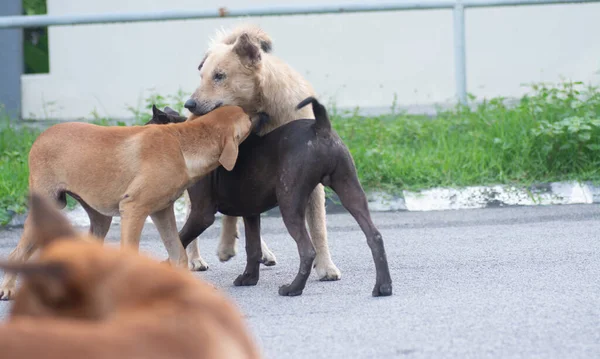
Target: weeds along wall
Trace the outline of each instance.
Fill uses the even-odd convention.
[[[335,103],[338,108],[360,108],[368,112],[387,112],[396,97],[399,106],[419,111],[433,104],[453,101],[455,97],[452,10],[415,11],[230,19],[222,19],[50,27],[49,32],[49,74],[22,75],[22,117],[26,118],[72,120],[97,116],[123,119],[132,118],[131,108],[142,108],[145,100],[153,91],[167,96],[181,91],[184,95],[192,92],[198,82],[197,67],[215,30],[242,22],[256,22],[274,37],[274,52],[306,76],[323,99]],[[600,43],[593,34],[600,34],[600,3],[502,8],[468,9],[466,15],[467,90],[478,97],[518,97],[526,91],[522,84],[543,81],[557,82],[562,78],[593,83],[600,83]],[[48,15],[196,8],[217,8],[224,5],[222,1],[206,0],[114,0],[92,1],[47,0]],[[306,0],[256,0],[252,5],[249,1],[231,0],[225,5],[234,8],[288,4],[307,4]]]

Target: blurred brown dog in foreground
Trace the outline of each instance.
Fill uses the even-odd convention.
[[[139,358],[260,358],[261,354],[246,326],[237,307],[210,285],[196,278],[186,270],[158,262],[129,249],[108,248],[89,234],[77,233],[55,205],[41,196],[32,193],[30,204],[31,231],[40,248],[39,258],[31,262],[0,262],[0,268],[24,276],[23,284],[16,293],[8,322],[0,324],[0,356],[4,359],[41,357],[50,359]]]

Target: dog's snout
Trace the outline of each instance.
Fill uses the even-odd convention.
[[[195,108],[196,106],[196,102],[195,100],[190,98],[185,102],[184,107],[189,110],[191,110]]]

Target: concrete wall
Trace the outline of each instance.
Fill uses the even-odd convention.
[[[0,31],[0,106],[4,107],[2,110],[12,117],[19,114],[21,110],[21,94],[19,90],[21,86],[21,74],[23,70],[23,32],[18,29],[5,29]],[[22,11],[21,0],[2,0],[0,3],[0,16],[10,16],[21,15]]]
[[[395,93],[401,106],[417,106],[453,100],[455,94],[452,19],[451,10],[376,13],[179,21],[127,24],[91,25],[50,28],[50,75],[23,75],[23,117],[68,119],[88,118],[93,110],[103,116],[122,118],[132,117],[126,106],[138,106],[153,87],[163,94],[171,94],[180,89],[190,93],[198,82],[197,66],[216,28],[246,21],[257,22],[274,37],[274,52],[310,79],[322,98],[335,101],[338,107],[359,107],[378,111],[391,107]],[[585,4],[507,8],[468,9],[466,15],[468,91],[479,96],[519,96],[524,92],[523,83],[558,80],[562,78],[600,83],[600,41],[596,38],[600,31],[600,4]],[[67,14],[193,8],[217,8],[224,5],[222,1],[206,0],[114,0],[92,1],[48,0],[48,13]],[[271,4],[307,4],[307,0],[257,0],[253,1],[229,0],[226,5],[230,7],[265,6]]]

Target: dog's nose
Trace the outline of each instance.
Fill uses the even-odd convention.
[[[189,110],[196,108],[196,101],[193,99],[189,99],[185,102],[184,107]]]

